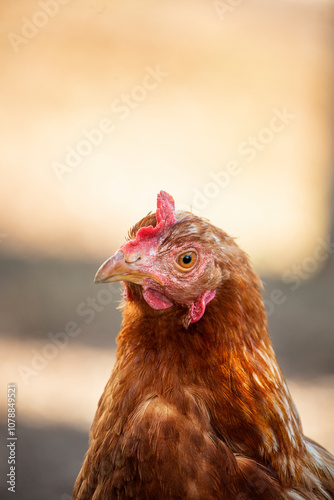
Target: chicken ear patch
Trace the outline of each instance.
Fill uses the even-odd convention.
[[[200,320],[204,314],[206,306],[215,296],[216,292],[216,290],[208,290],[203,293],[198,300],[192,303],[190,309],[190,316],[191,320],[190,323],[194,323]]]

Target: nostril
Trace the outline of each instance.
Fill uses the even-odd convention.
[[[138,252],[128,255],[125,256],[125,262],[130,263],[134,263],[140,261],[142,258],[142,254]]]

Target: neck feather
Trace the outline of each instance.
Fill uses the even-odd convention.
[[[208,408],[214,431],[236,453],[245,454],[271,466],[283,480],[298,476],[298,458],[306,452],[299,417],[276,359],[267,331],[266,318],[262,300],[254,289],[253,300],[245,304],[240,295],[232,310],[224,302],[224,296],[208,305],[206,313],[202,320],[186,329],[178,323],[176,315],[163,313],[153,322],[151,316],[144,316],[136,304],[131,303],[126,306],[123,327],[119,336],[118,360],[121,377],[128,380],[131,393],[128,411],[133,411],[137,401],[145,395],[149,397],[156,393],[184,413],[192,411],[194,400],[198,408]]]

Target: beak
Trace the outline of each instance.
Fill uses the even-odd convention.
[[[137,284],[142,285],[144,278],[150,278],[152,279],[162,286],[164,285],[157,277],[150,273],[141,270],[136,262],[141,258],[134,262],[126,262],[123,252],[119,251],[117,253],[104,262],[95,275],[94,283],[107,283],[121,281],[129,281]]]

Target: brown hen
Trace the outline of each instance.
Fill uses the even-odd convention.
[[[334,499],[334,457],[320,446],[303,435],[299,416],[277,362],[267,331],[267,320],[261,293],[261,284],[246,255],[227,234],[205,220],[187,212],[175,211],[173,198],[163,191],[159,194],[156,214],[149,214],[130,230],[129,239],[98,271],[95,279],[98,283],[124,281],[123,326],[118,336],[117,362],[100,400],[90,433],[90,446],[75,484],[73,498],[77,500],[140,499],[224,500],[279,499]]]

